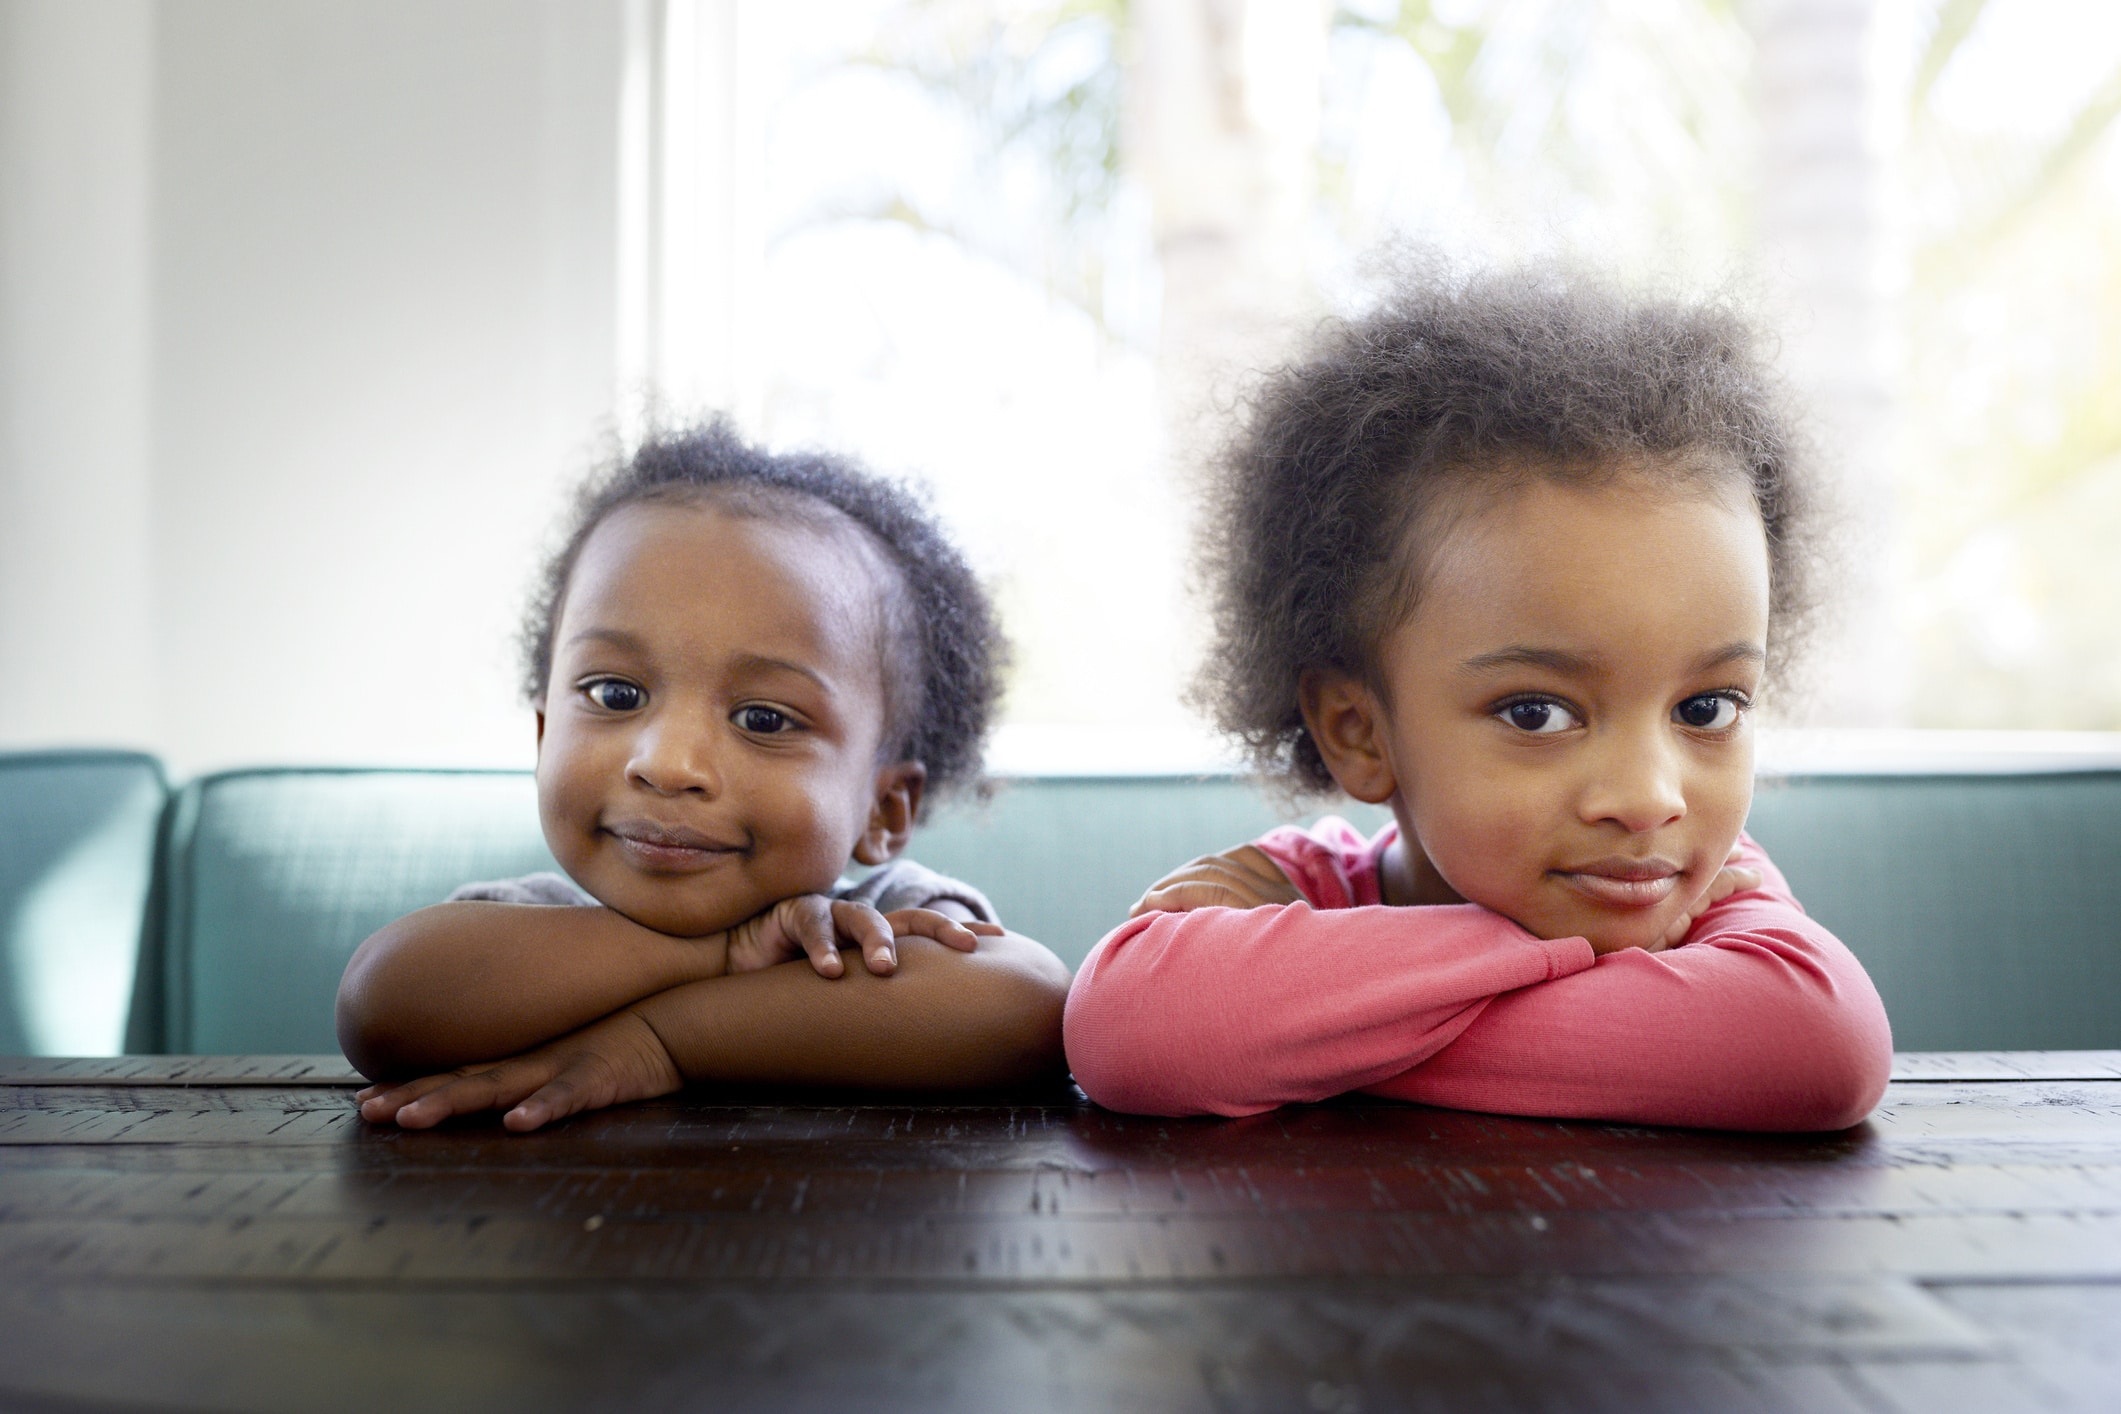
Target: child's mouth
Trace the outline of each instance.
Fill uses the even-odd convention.
[[[1590,863],[1574,869],[1559,869],[1550,871],[1555,878],[1593,901],[1620,908],[1646,908],[1663,902],[1673,894],[1684,876],[1679,865],[1659,859],[1643,860],[1609,859]]]
[[[740,852],[742,847],[684,827],[667,826],[645,821],[628,821],[604,826],[603,831],[618,843],[622,851],[642,867],[659,870],[682,870],[699,868],[725,856]]]

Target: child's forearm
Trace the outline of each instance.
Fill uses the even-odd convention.
[[[1541,941],[1497,914],[1469,905],[1318,910],[1303,906],[1143,915],[1115,930],[1086,959],[1066,1011],[1067,1052],[1077,1081],[1094,1101],[1111,1108],[1138,1113],[1242,1115],[1367,1087],[1396,1075],[1450,1045],[1496,995],[1591,967],[1594,954],[1583,939]]]
[[[1685,945],[1657,953],[1632,947],[1595,960],[1585,939],[1538,940],[1499,915],[1473,907],[1214,910],[1138,917],[1114,932],[1086,960],[1066,1017],[1068,1049],[1077,1081],[1101,1105],[1142,1112],[1244,1114],[1357,1089],[1422,1103],[1495,1112],[1744,1129],[1823,1130],[1854,1124],[1875,1104],[1890,1072],[1891,1033],[1875,990],[1849,951],[1803,914],[1756,849],[1747,858],[1767,887],[1734,893],[1709,910]]]
[[[962,954],[920,937],[901,938],[898,969],[884,978],[854,967],[837,979],[822,978],[801,961],[678,987],[636,1003],[631,1009],[651,1024],[688,1082],[774,1083],[876,1089],[962,1090],[991,1089],[1058,1079],[1066,1074],[1060,1025],[1069,982],[1068,969],[1043,946],[1010,933],[980,938],[976,952]]]
[[[1496,999],[1452,1045],[1425,1063],[1374,1087],[1376,1093],[1441,1106],[1512,1113],[1745,1130],[1816,1131],[1846,1128],[1868,1114],[1884,1090],[1891,1064],[1891,1033],[1882,1005],[1857,960],[1831,935],[1797,910],[1756,894],[1711,911],[1704,926],[1687,945],[1659,954],[1633,948],[1604,957],[1594,969]]]
[[[680,939],[652,931],[607,908],[546,907],[482,902],[445,903],[400,918],[365,940],[349,963],[337,999],[338,1035],[345,1054],[363,1073],[378,1079],[423,1075],[523,1052],[656,993],[726,971],[726,937]]]

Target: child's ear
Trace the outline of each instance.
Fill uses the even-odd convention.
[[[1300,705],[1307,730],[1337,784],[1352,798],[1375,805],[1389,800],[1399,788],[1386,737],[1386,714],[1374,691],[1358,679],[1342,671],[1326,669],[1305,672],[1299,683]]]
[[[880,865],[896,857],[906,845],[918,814],[926,779],[925,766],[918,761],[902,761],[885,767],[878,772],[874,799],[867,824],[853,851],[854,860],[865,865]]]
[[[545,700],[541,697],[533,701],[535,724],[535,747],[541,751],[546,722]]]

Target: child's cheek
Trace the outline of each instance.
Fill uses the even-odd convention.
[[[1418,824],[1419,837],[1437,873],[1463,898],[1515,918],[1534,898],[1544,872],[1528,848],[1533,836],[1516,813],[1492,809],[1476,811],[1442,811],[1434,818]]]
[[[541,759],[536,777],[540,822],[548,845],[563,868],[570,870],[585,862],[594,849],[607,793],[603,781],[580,750],[560,757],[548,752]]]
[[[830,893],[852,862],[853,851],[868,820],[868,804],[859,780],[847,781],[827,771],[756,783],[754,798],[758,804],[754,834],[763,856],[770,890],[788,896],[810,893]]]

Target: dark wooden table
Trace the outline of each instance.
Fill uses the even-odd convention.
[[[984,1105],[820,1104],[708,1095],[596,1114],[523,1138],[481,1122],[418,1135],[363,1126],[335,1058],[195,1058],[0,1062],[0,1406],[11,1409],[422,1410],[898,1409],[1895,1411],[2121,1408],[2121,1053],[1903,1056],[1891,1093],[1869,1123],[1837,1136],[1785,1138],[1504,1119],[1376,1102],[1300,1108],[1242,1121],[1158,1121],[1107,1115],[1071,1094]]]

